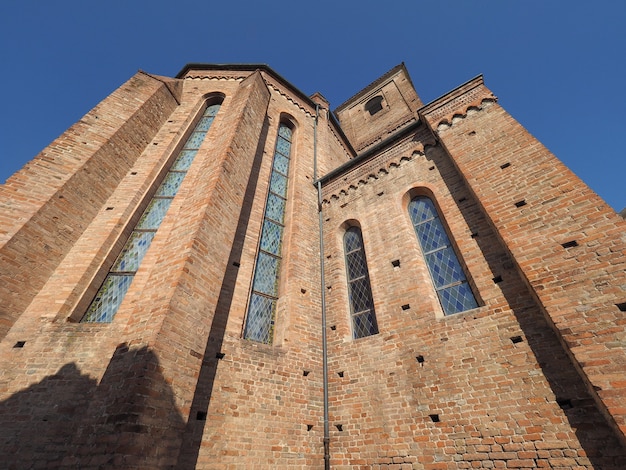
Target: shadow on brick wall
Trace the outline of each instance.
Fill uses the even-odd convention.
[[[0,452],[3,456],[5,468],[12,469],[49,467],[60,466],[63,459],[69,449],[77,424],[76,420],[87,408],[97,386],[96,381],[81,373],[74,363],[63,365],[56,374],[49,376],[12,396],[0,404]]]
[[[66,364],[57,372],[0,403],[0,454],[2,458],[2,468],[12,469],[35,468],[130,468],[159,469],[172,467],[178,455],[184,423],[176,408],[171,388],[164,380],[156,356],[146,347],[132,350],[122,343],[116,350],[100,383],[81,373],[74,363]]]
[[[428,152],[427,158],[439,167],[453,199],[457,201],[463,201],[460,210],[492,273],[502,281],[497,283],[508,304],[513,311],[524,336],[510,338],[513,342],[526,340],[556,398],[556,405],[560,406],[586,455],[594,468],[609,469],[626,469],[626,451],[591,396],[582,378],[543,314],[540,306],[525,286],[516,264],[490,224],[479,202],[471,196],[469,190],[455,171],[456,176],[451,176],[448,165],[454,164],[440,147],[438,151]],[[541,408],[536,413],[541,419]],[[547,448],[547,444],[542,444],[543,448]]]
[[[221,354],[225,331],[239,268],[239,263],[241,256],[257,184],[269,127],[267,116],[264,121],[245,193],[227,266],[216,307],[193,400],[190,414],[185,431],[177,468],[182,469],[194,469],[197,462],[211,397],[218,364],[217,356]]]

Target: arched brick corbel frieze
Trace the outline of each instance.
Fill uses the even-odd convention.
[[[185,80],[228,80],[241,81],[245,79],[249,74],[244,75],[242,74],[233,75],[235,74],[217,74],[213,75],[203,74],[190,74],[184,77]]]
[[[286,92],[276,84],[264,77],[265,82],[268,87],[272,90],[280,95],[297,107],[302,111],[309,117],[313,117],[314,115],[308,107],[306,107],[301,103],[295,100],[294,97]]]
[[[443,129],[451,126],[456,120],[465,118],[469,114],[475,111],[479,111],[497,101],[497,97],[484,85],[483,76],[478,76],[462,85],[456,89],[432,102],[418,111],[419,116],[432,130],[439,130],[440,126],[444,126]]]
[[[349,169],[343,175],[339,176],[325,185],[323,191],[323,202],[327,203],[348,195],[359,187],[379,178],[402,166],[403,162],[408,162],[419,156],[424,156],[429,147],[435,147],[439,144],[428,131],[413,136],[400,144],[380,153],[356,166]]]
[[[481,101],[480,105],[470,105],[467,109],[465,113],[455,113],[450,120],[448,117],[443,118],[437,125],[436,130],[441,131],[445,130],[451,127],[456,123],[475,113],[479,112],[487,108],[497,101],[493,99],[486,98]]]

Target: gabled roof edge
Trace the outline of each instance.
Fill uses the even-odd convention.
[[[424,112],[429,112],[451,99],[468,90],[477,86],[484,85],[484,78],[482,74],[479,74],[430,102],[416,111],[419,118],[416,122],[405,127],[392,134],[383,141],[359,154],[354,158],[335,168],[328,173],[318,178],[319,182],[323,185],[342,174],[346,171],[364,161],[372,155],[388,146],[394,141],[411,132],[420,127],[423,122],[421,118]],[[385,75],[387,75],[405,63],[401,63]],[[364,90],[375,84],[374,82]]]
[[[196,63],[187,63],[176,76],[176,78],[181,78],[190,70],[224,70],[247,71],[253,72],[258,69],[271,75],[275,78],[282,84],[289,88],[308,104],[314,108],[316,103],[309,97],[266,64],[252,63],[224,64]]]
[[[198,63],[187,63],[178,73],[174,78],[181,78],[190,70],[225,70],[248,71],[253,72],[257,70],[263,71],[271,75],[283,85],[291,90],[313,108],[316,108],[316,103],[307,95],[292,84],[266,64],[252,63],[222,64]],[[335,127],[342,138],[348,150],[355,156],[356,152],[340,126],[338,121],[331,110],[329,109],[330,120]]]
[[[404,70],[410,81],[412,86],[414,85],[411,80],[405,65],[403,61],[401,63],[395,66],[384,74],[356,93],[335,108],[334,113],[338,112],[358,96],[364,94],[377,86],[388,78],[396,73],[400,70]]]

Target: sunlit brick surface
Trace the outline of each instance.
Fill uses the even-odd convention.
[[[626,281],[625,222],[502,109],[479,76],[424,107],[401,64],[337,108],[340,129],[319,92],[310,99],[264,65],[195,65],[171,79],[138,72],[0,188],[0,276],[0,454],[3,468],[276,469],[324,469],[324,436],[321,305],[325,294],[327,319],[330,465],[335,469],[411,469],[537,468],[622,470],[626,465],[624,445],[626,388],[624,370]],[[136,269],[132,284],[120,282],[106,290],[117,312],[110,323],[79,323],[109,272],[122,276]],[[167,210],[156,210],[150,246],[127,242],[135,227],[152,226],[153,216],[142,217],[151,200],[169,201]],[[281,259],[262,283],[253,289],[257,253],[280,254]],[[441,225],[434,224],[433,210],[419,229],[410,201],[425,197],[432,201]],[[244,339],[245,319],[253,311],[262,331],[273,344]],[[349,269],[359,283],[366,271],[371,291],[358,290],[358,309],[351,311]],[[346,261],[346,254],[360,252],[344,234],[352,227],[360,228],[363,262]],[[286,120],[293,125],[288,166],[284,154],[278,124]],[[211,96],[223,101],[211,128],[201,115]],[[424,255],[445,252],[448,268],[433,273]],[[208,131],[193,150],[183,148],[197,127]],[[353,313],[369,318],[355,336]],[[321,176],[322,202],[319,206],[314,176]],[[325,249],[320,257],[319,208]],[[454,312],[444,307],[447,300],[460,307]]]

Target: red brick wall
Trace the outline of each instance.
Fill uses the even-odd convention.
[[[48,461],[49,465],[87,468],[108,465],[153,468],[177,464],[204,467],[231,465],[315,467],[322,459],[321,375],[319,287],[316,192],[313,183],[313,141],[314,105],[291,95],[269,75],[245,74],[226,80],[205,75],[186,79],[178,106],[137,159],[3,341],[0,371],[0,419],[13,422],[0,431],[7,449],[20,449],[14,454],[21,464]],[[87,324],[77,323],[145,203],[195,122],[206,96],[216,91],[225,94],[223,106],[144,260],[112,324]],[[275,345],[268,346],[242,341],[241,336],[278,126],[281,116],[289,116],[296,125],[287,211],[284,260]],[[319,126],[321,168],[327,168],[347,159],[348,152],[322,114]],[[40,435],[25,439],[33,427],[45,419]],[[11,347],[19,341],[25,341],[24,348]]]
[[[0,450],[9,467],[90,468],[323,468],[323,418],[321,338],[321,289],[326,292],[329,343],[331,458],[333,468],[624,468],[626,455],[603,412],[619,417],[620,387],[620,321],[614,311],[619,302],[623,227],[593,195],[494,103],[489,91],[471,82],[421,110],[423,124],[324,184],[325,286],[320,285],[317,193],[313,183],[315,147],[321,175],[347,162],[351,153],[322,108],[314,140],[315,105],[267,71],[233,70],[192,70],[166,91],[159,80],[139,74],[95,109],[104,109],[135,89],[152,97],[118,129],[103,124],[104,114],[89,124],[94,162],[127,131],[126,125],[139,126],[132,160],[94,189],[99,198],[54,264],[41,270],[38,289],[24,289],[22,312],[0,345]],[[107,270],[201,112],[207,96],[224,95],[223,105],[111,325],[78,323]],[[295,124],[274,345],[262,345],[241,339],[279,122],[288,119]],[[409,199],[420,192],[435,199],[479,300],[480,308],[450,317],[443,316],[407,212]],[[380,334],[352,340],[342,240],[346,225],[357,221],[362,228]],[[44,218],[57,214],[56,187],[34,198],[33,212]],[[44,178],[48,172],[32,168],[13,178]],[[561,207],[550,191],[566,195],[567,211]],[[49,229],[32,217],[27,224],[43,232]],[[527,212],[541,199],[550,210]],[[553,237],[555,249],[543,250],[542,242]],[[90,192],[83,179],[75,193]],[[571,239],[578,240],[578,247],[560,246]],[[12,188],[11,204],[23,197]],[[16,243],[27,232],[17,226]],[[522,198],[527,206],[509,207]],[[590,265],[591,278],[579,267]],[[545,278],[545,265],[556,279]],[[589,382],[603,390],[590,392]],[[97,141],[109,131],[110,140]],[[452,127],[437,126],[446,119]]]
[[[244,209],[250,217],[240,226],[233,250],[239,263],[235,269],[231,266],[217,306],[210,337],[191,413],[192,420],[200,409],[208,412],[206,423],[195,421],[187,428],[183,458],[189,462],[197,451],[197,468],[319,468],[323,463],[323,424],[319,263],[319,250],[317,214],[317,196],[313,183],[313,139],[315,108],[296,101],[266,75],[272,93],[268,111],[268,124],[263,142],[263,155],[246,198]],[[241,339],[262,220],[277,132],[281,116],[288,116],[295,122],[286,211],[286,226],[283,242],[283,267],[281,272],[274,342],[270,347]],[[320,166],[329,167],[329,161],[345,161],[346,152],[330,129],[323,111],[318,126]],[[215,357],[218,351],[226,354],[220,361]]]
[[[0,187],[0,299],[0,337],[1,339],[37,293],[136,160],[144,148],[177,105],[176,99],[163,82],[143,73],[138,73],[85,116]]]
[[[626,412],[622,405],[626,397],[626,383],[624,379],[624,352],[626,333],[622,314],[617,305],[626,300],[626,252],[624,244],[626,222],[497,104],[487,101],[479,107],[468,108],[468,104],[458,105],[454,120],[426,109],[424,115],[439,136],[492,225],[514,260],[522,276],[578,368],[582,370],[589,389],[601,408],[619,428],[622,440],[626,431]],[[478,82],[475,89],[488,93]]]
[[[420,468],[566,467],[621,468],[626,454],[542,312],[542,307],[517,269],[509,251],[493,229],[480,203],[455,167],[454,160],[424,127],[325,186],[325,243],[327,250],[326,278],[328,299],[330,347],[331,449],[333,468],[382,467],[392,465]],[[428,193],[436,202],[463,259],[481,306],[466,313],[443,317],[406,208],[413,193]],[[380,334],[354,341],[351,331],[342,239],[346,224],[358,222],[362,229]],[[440,422],[433,422],[430,416],[437,414]]]

